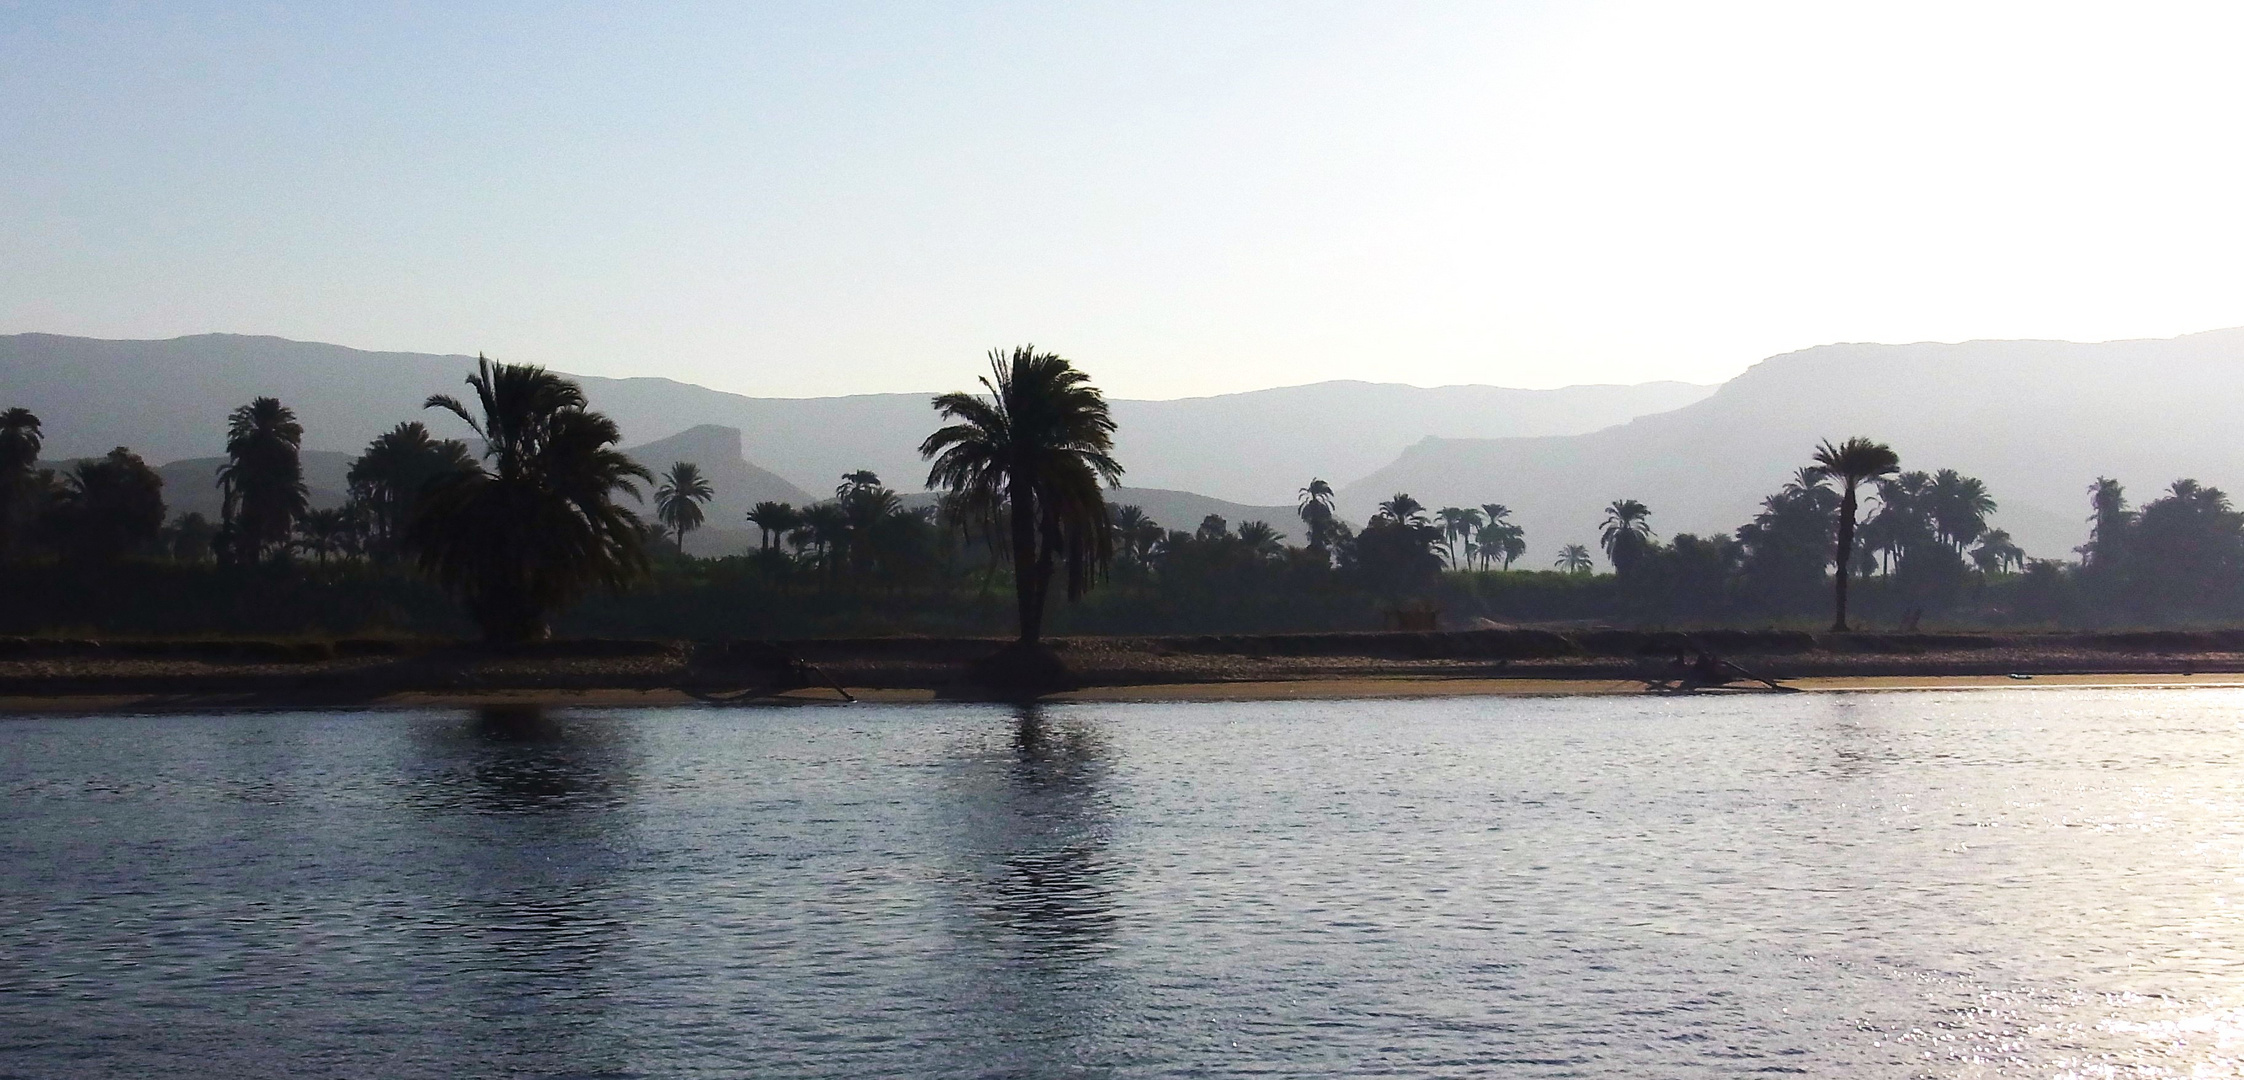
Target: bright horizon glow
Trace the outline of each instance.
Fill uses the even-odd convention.
[[[2162,337],[2244,323],[2244,201],[2237,198],[2244,14],[2226,5],[1425,4],[835,6],[634,10],[521,5],[204,9],[26,5],[0,15],[0,330],[143,338],[218,331],[539,362],[583,374],[661,376],[764,397],[931,390],[969,385],[986,349],[1031,341],[1074,358],[1115,398],[1176,398],[1332,380],[1521,386],[1723,380],[1768,355],[1835,341]]]

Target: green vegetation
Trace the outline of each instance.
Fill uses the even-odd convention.
[[[344,504],[313,509],[299,458],[305,432],[282,401],[260,397],[229,415],[219,522],[190,513],[166,521],[161,478],[127,448],[57,467],[39,463],[46,432],[28,409],[0,410],[0,633],[458,635],[473,629],[498,642],[562,635],[706,638],[905,634],[1012,634],[1027,648],[1049,633],[1264,633],[1525,623],[1805,627],[1828,615],[1834,627],[2208,625],[2244,618],[2244,518],[2220,491],[2183,479],[2137,509],[2115,479],[2089,485],[2088,539],[2076,564],[2028,559],[1992,520],[1999,504],[1982,482],[1951,469],[1904,471],[1893,449],[1861,437],[1823,443],[1750,520],[1726,535],[1659,537],[1654,507],[1638,498],[1611,499],[1595,544],[1565,543],[1548,569],[1515,569],[1528,537],[1503,503],[1433,508],[1397,492],[1358,528],[1341,518],[1331,484],[1315,478],[1300,488],[1293,522],[1155,522],[1139,506],[1108,506],[1105,489],[1122,475],[1104,396],[1063,357],[1026,347],[993,353],[979,392],[938,396],[923,451],[934,495],[906,496],[863,469],[841,477],[832,497],[804,506],[762,501],[744,516],[758,531],[754,549],[722,558],[692,558],[684,543],[717,493],[696,462],[675,462],[659,479],[617,450],[618,432],[572,382],[536,367],[477,362],[471,403],[438,394],[427,402],[466,421],[481,445],[440,438],[409,420],[374,439],[350,466]],[[651,483],[651,521],[633,509]]]

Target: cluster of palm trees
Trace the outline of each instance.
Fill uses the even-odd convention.
[[[1108,507],[1102,489],[1118,484],[1123,468],[1112,456],[1113,421],[1101,392],[1064,357],[1028,346],[992,352],[978,393],[945,393],[931,402],[944,423],[919,446],[939,501],[914,509],[870,471],[847,473],[831,498],[805,507],[762,501],[745,516],[761,532],[757,560],[814,569],[833,580],[901,579],[949,551],[986,550],[985,588],[998,566],[1009,562],[1022,644],[1039,641],[1055,582],[1077,600],[1116,563],[1150,572],[1266,563],[1354,573],[1376,590],[1398,596],[1427,587],[1444,570],[1510,568],[1525,552],[1525,534],[1502,503],[1429,509],[1404,492],[1384,501],[1359,532],[1337,517],[1331,484],[1313,478],[1296,502],[1306,544],[1292,549],[1267,521],[1231,524],[1211,514],[1192,531],[1167,529],[1135,506]],[[594,588],[621,588],[647,572],[654,543],[670,540],[681,557],[716,493],[695,463],[676,462],[659,478],[615,448],[620,434],[571,381],[537,367],[478,359],[468,400],[436,394],[424,406],[458,416],[481,444],[437,437],[420,421],[404,422],[373,440],[350,466],[348,503],[332,510],[311,509],[300,459],[304,428],[279,400],[258,397],[229,416],[221,519],[203,541],[223,562],[286,560],[293,552],[412,566],[446,588],[494,640],[544,637],[553,614]],[[1983,483],[1951,470],[1903,473],[1891,448],[1856,437],[1815,447],[1811,462],[1734,537],[1655,539],[1646,504],[1625,498],[1607,506],[1599,544],[1624,583],[1684,554],[1722,573],[1777,573],[1831,585],[1835,629],[1846,629],[1849,580],[1870,573],[1906,575],[1929,560],[1972,561],[1989,574],[2022,565],[2023,553],[1987,521],[1997,506]],[[0,415],[0,555],[23,543],[25,507],[50,488],[57,516],[79,521],[86,551],[124,552],[162,525],[161,480],[123,448],[60,479],[33,474],[42,440],[37,418],[18,408]],[[2155,550],[2153,525],[2183,518],[2240,522],[2218,491],[2191,487],[2131,515],[2115,482],[2102,481],[2089,563],[2117,565],[2122,549]],[[1554,566],[1573,575],[1594,569],[1588,546],[1565,546]],[[623,505],[641,499],[641,484],[652,485],[653,523]],[[1875,498],[1875,514],[1861,518],[1864,495]]]

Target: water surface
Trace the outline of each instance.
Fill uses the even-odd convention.
[[[1708,1076],[2232,1076],[2244,1055],[2238,905],[2244,902],[2244,692],[2025,690],[1700,699],[1514,699],[1001,707],[945,706],[525,712],[295,713],[0,720],[0,1076]]]

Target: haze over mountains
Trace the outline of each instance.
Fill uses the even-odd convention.
[[[42,416],[52,457],[87,456],[128,444],[154,463],[212,455],[221,448],[226,413],[257,395],[276,396],[293,408],[306,428],[306,448],[354,452],[399,420],[421,418],[443,434],[465,434],[456,419],[420,409],[429,393],[463,394],[473,357],[371,352],[277,338],[211,334],[158,341],[112,341],[39,334],[0,336],[0,396]],[[1678,383],[1526,390],[1481,386],[1432,388],[1351,382],[1327,383],[1178,401],[1114,400],[1119,453],[1133,486],[1184,489],[1240,503],[1287,503],[1314,476],[1339,484],[1378,468],[1425,435],[1483,437],[1584,432],[1698,399],[1712,388]],[[745,460],[811,493],[828,492],[845,472],[869,467],[900,490],[916,490],[926,471],[916,446],[938,421],[928,401],[940,389],[973,389],[984,362],[966,357],[949,384],[926,392],[803,399],[752,398],[663,379],[577,376],[594,405],[618,421],[628,445],[655,442],[707,424],[739,429]]]
[[[1545,566],[1562,543],[1594,543],[1603,505],[1619,497],[1648,502],[1658,534],[1730,532],[1806,460],[1817,440],[1863,434],[1892,443],[1907,468],[1953,467],[1986,480],[2001,506],[1993,521],[2037,557],[2062,557],[2085,538],[2085,488],[2098,474],[2120,478],[2138,503],[2183,475],[2233,491],[2244,486],[2244,443],[2235,432],[2244,407],[2244,328],[2162,339],[2088,344],[2028,341],[1823,346],[1769,358],[1715,390],[1673,383],[1540,391],[1336,382],[1184,401],[1115,401],[1130,489],[1116,494],[1172,528],[1192,528],[1205,513],[1269,520],[1291,534],[1293,492],[1314,475],[1336,482],[1344,516],[1359,523],[1387,495],[1405,490],[1430,507],[1505,502],[1529,536],[1528,566]],[[50,458],[94,454],[124,443],[154,461],[200,457],[165,470],[168,478],[209,475],[227,411],[259,393],[282,397],[307,424],[308,471],[316,496],[339,494],[342,463],[378,431],[417,415],[443,433],[464,434],[455,420],[418,409],[427,393],[458,391],[473,358],[361,351],[279,339],[211,335],[145,343],[19,334],[0,338],[0,406],[27,405],[45,419]],[[704,551],[737,546],[739,514],[762,497],[799,502],[829,492],[845,470],[870,467],[907,492],[925,475],[915,445],[934,424],[926,393],[811,399],[752,399],[662,379],[583,379],[589,396],[623,425],[632,452],[658,471],[673,460],[695,460],[718,480]],[[194,510],[204,498],[170,479],[173,506]],[[978,368],[964,363],[955,384],[968,387]]]
[[[2181,476],[2237,493],[2244,484],[2244,441],[2237,433],[2244,407],[2244,328],[2172,338],[2087,344],[2047,341],[1829,345],[1768,358],[1694,404],[1587,434],[1532,438],[1428,439],[1340,493],[1343,514],[1360,517],[1391,492],[1407,491],[1429,506],[1500,501],[1513,508],[1531,543],[1529,565],[1545,566],[1564,542],[1595,543],[1603,506],[1618,497],[1645,501],[1659,535],[1725,533],[1737,527],[1808,458],[1817,440],[1864,434],[1892,444],[1906,470],[1952,467],[1985,480],[2001,506],[1992,520],[2035,557],[2065,557],[2086,538],[2086,488],[2099,474],[2121,479],[2138,505]]]

